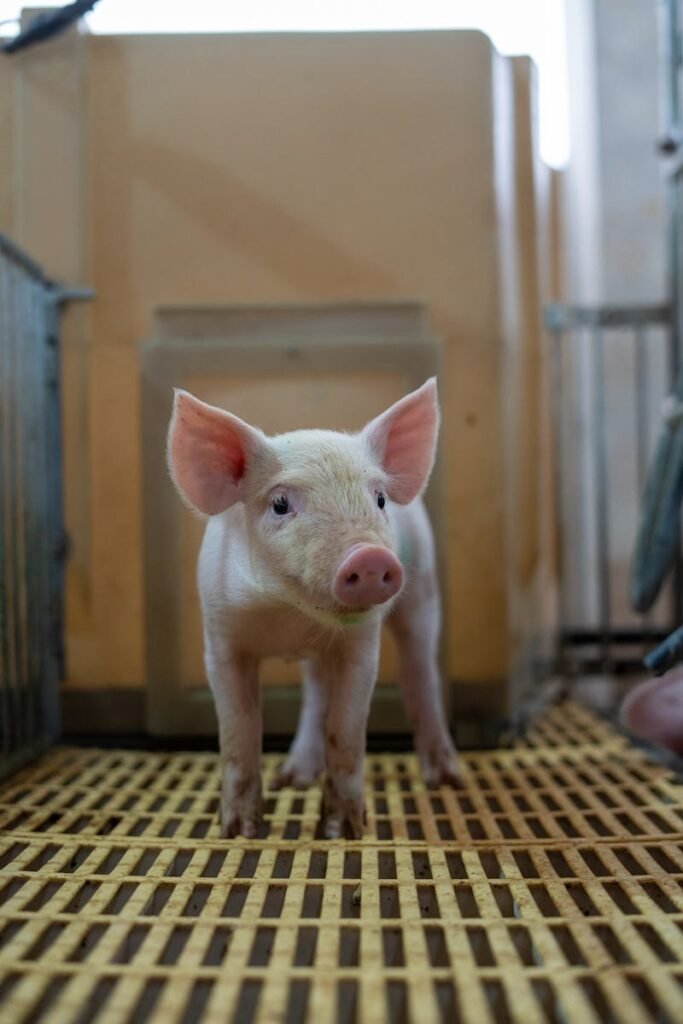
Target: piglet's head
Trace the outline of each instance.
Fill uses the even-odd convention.
[[[181,495],[193,508],[209,516],[220,515],[239,503],[243,506],[240,529],[259,585],[320,621],[340,623],[361,617],[396,597],[403,584],[403,571],[396,555],[389,511],[392,503],[404,505],[416,500],[426,485],[433,465],[439,421],[436,381],[432,378],[353,435],[324,430],[302,430],[270,437],[231,414],[202,402],[185,391],[177,391],[168,439],[168,457],[171,476]]]

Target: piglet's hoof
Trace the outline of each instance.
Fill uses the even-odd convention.
[[[324,836],[328,839],[336,839],[340,838],[355,839],[362,838],[366,821],[366,813],[362,797],[342,796],[328,778],[324,786],[322,819]]]
[[[225,824],[221,823],[221,837],[225,839],[233,838],[241,835],[249,839],[253,839],[257,838],[259,829],[261,823],[261,819],[242,818],[238,815],[233,815]]]
[[[422,775],[425,783],[430,788],[435,788],[445,785],[457,788],[462,786],[463,782],[459,761],[454,747],[449,737],[440,737],[432,740],[421,740],[416,743],[416,747]]]
[[[259,778],[252,780],[235,780],[225,786],[221,803],[221,837],[226,838],[232,838],[239,835],[252,839],[257,837],[262,818],[261,780]]]
[[[297,752],[291,751],[271,784],[273,790],[277,790],[287,787],[292,787],[299,790],[307,789],[314,785],[324,769],[323,754],[317,755],[309,751],[303,752]]]

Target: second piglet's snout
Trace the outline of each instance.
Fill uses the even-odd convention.
[[[392,552],[381,546],[365,544],[356,545],[347,553],[338,569],[333,582],[333,594],[339,603],[350,609],[360,610],[383,604],[398,594],[403,586],[404,573],[401,564]]]

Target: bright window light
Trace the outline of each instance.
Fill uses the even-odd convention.
[[[209,0],[100,0],[95,9],[87,19],[90,32],[111,34],[144,33],[425,30],[466,28],[483,30],[503,54],[529,54],[538,66],[539,84],[540,149],[542,158],[551,166],[562,167],[569,158],[568,95],[564,0],[375,0],[351,0],[322,3],[317,0],[254,0],[250,3]],[[0,0],[0,22],[17,18],[22,4],[16,0]],[[56,6],[56,0],[31,0],[26,6]],[[14,30],[12,24],[5,24],[0,31]]]

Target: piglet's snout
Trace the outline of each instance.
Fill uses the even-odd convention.
[[[351,609],[361,609],[385,603],[399,592],[403,584],[403,569],[397,558],[386,547],[363,544],[356,547],[349,553],[338,568],[333,584],[333,594],[340,603]]]

